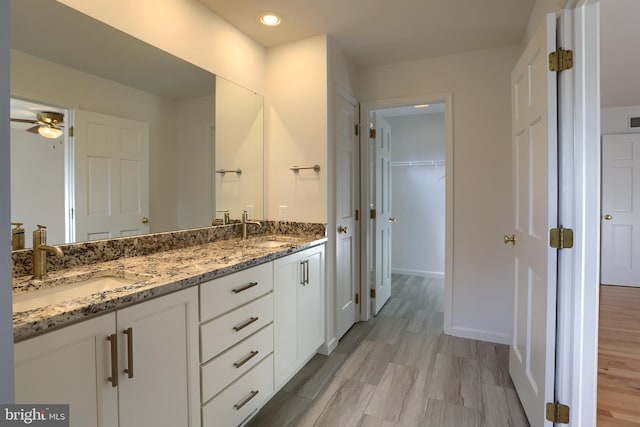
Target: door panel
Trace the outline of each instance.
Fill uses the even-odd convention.
[[[391,144],[391,128],[388,122],[373,112],[372,122],[376,128],[375,151],[375,194],[374,205],[376,209],[375,227],[374,258],[374,272],[376,296],[372,301],[374,314],[378,313],[390,297],[391,293],[391,240],[392,236],[391,223]]]
[[[557,108],[556,75],[548,70],[548,53],[555,50],[555,15],[549,14],[543,26],[535,34],[512,72],[512,122],[514,213],[514,233],[516,238],[514,246],[514,315],[513,338],[510,354],[510,373],[530,423],[536,426],[552,426],[545,418],[545,403],[554,401],[556,312],[557,250],[550,248],[548,241],[549,229],[557,225]]]
[[[640,134],[626,134],[624,135],[604,135],[602,143],[602,177],[601,260],[601,282],[605,284],[632,286],[640,286],[640,266],[634,260],[635,249],[640,248],[640,208],[636,194],[640,189]]]
[[[341,338],[358,319],[359,308],[355,301],[355,296],[359,291],[358,240],[358,223],[356,219],[356,213],[359,203],[358,181],[359,173],[359,151],[358,136],[354,133],[358,115],[357,103],[338,93],[337,98],[336,115],[336,196],[336,279],[337,337]]]
[[[81,241],[137,235],[149,232],[149,225],[142,222],[142,218],[148,215],[149,198],[148,187],[148,125],[145,123],[87,111],[76,110],[75,143],[75,220],[76,240]]]

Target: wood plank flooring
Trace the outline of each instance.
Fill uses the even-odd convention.
[[[640,288],[602,285],[600,289],[600,295],[598,391],[598,427],[640,426]]]
[[[443,335],[443,281],[412,276],[394,275],[391,298],[376,318],[368,322],[357,323],[341,340],[337,348],[330,356],[316,355],[248,424],[252,427],[278,427],[301,426],[328,427],[524,427],[529,426],[508,373],[508,346],[447,336]]]

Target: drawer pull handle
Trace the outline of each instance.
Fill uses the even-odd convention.
[[[118,361],[117,338],[117,334],[112,334],[106,338],[110,343],[111,368],[111,376],[107,378],[111,383],[112,387],[118,387]]]
[[[233,363],[233,365],[235,368],[239,368],[242,366],[254,357],[260,352],[258,351],[251,351],[250,353],[241,360],[237,362]]]
[[[235,410],[239,410],[252,399],[260,392],[257,390],[253,390],[244,398],[239,402],[233,406]]]
[[[237,332],[245,328],[258,320],[258,317],[251,317],[251,318],[240,324],[233,327],[233,330]]]
[[[133,332],[131,327],[130,327],[122,332],[127,335],[127,363],[128,365],[124,372],[128,374],[128,378],[133,378],[134,371],[133,370]]]
[[[258,282],[251,282],[247,284],[237,288],[232,289],[232,292],[235,294],[242,292],[258,285]]]

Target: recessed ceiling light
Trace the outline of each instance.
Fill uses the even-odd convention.
[[[415,105],[414,108],[427,108],[431,105],[429,104],[417,104],[419,105]]]
[[[273,13],[266,13],[260,16],[260,22],[265,25],[270,26],[276,26],[280,24],[282,20],[281,19],[277,14]]]

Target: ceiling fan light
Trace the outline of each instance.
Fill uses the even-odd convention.
[[[48,138],[56,138],[60,137],[63,133],[61,129],[55,127],[49,126],[43,126],[45,125],[38,127],[38,133],[42,136]]]

